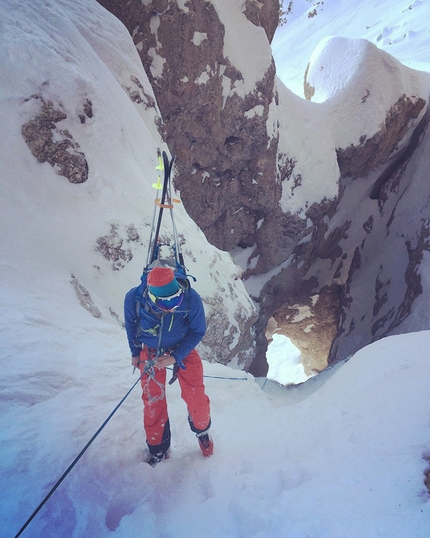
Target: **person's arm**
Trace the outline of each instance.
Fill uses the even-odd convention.
[[[206,323],[205,314],[201,298],[195,290],[191,289],[188,293],[190,293],[189,304],[188,322],[189,324],[187,333],[183,339],[174,349],[171,353],[178,365],[182,368],[184,368],[183,360],[197,345],[202,339],[206,331]]]
[[[133,288],[126,294],[124,302],[124,318],[127,337],[132,357],[132,363],[135,367],[133,360],[140,356],[141,347],[142,346],[138,347],[137,336],[137,332],[139,320],[137,315],[136,308],[136,303],[135,296],[137,288]]]

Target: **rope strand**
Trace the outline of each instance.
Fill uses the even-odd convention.
[[[52,495],[76,464],[113,416],[138,383],[143,375],[143,373],[137,380],[118,404],[85,446],[59,479],[32,514],[18,532],[14,538],[18,538],[30,523]]]
[[[142,378],[148,372],[144,371],[135,382],[118,404],[91,438],[62,475],[41,502],[15,536],[15,538],[18,538],[23,532],[46,503],[74,467],[86,451],[101,432],[129,395]],[[247,380],[247,378],[221,377],[217,376],[210,376],[206,375],[203,377],[230,380]],[[151,379],[150,374],[147,380]]]

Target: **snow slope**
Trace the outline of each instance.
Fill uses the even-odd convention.
[[[262,390],[252,377],[220,365],[205,363],[206,387],[211,400],[215,454],[204,460],[187,425],[186,410],[176,384],[169,388],[168,396],[173,438],[171,458],[154,469],[142,462],[145,452],[139,387],[135,389],[22,535],[35,538],[84,537],[240,537],[374,537],[378,536],[426,538],[430,527],[430,497],[424,486],[424,470],[430,466],[422,457],[430,457],[429,404],[428,393],[430,331],[386,338],[360,351],[349,362],[289,390],[269,382]],[[71,291],[66,283],[52,285],[55,272],[34,284],[22,273],[8,280],[9,297],[2,296],[2,368],[0,429],[2,454],[0,506],[1,536],[13,536],[136,380],[123,351],[123,333],[113,320],[98,321],[78,306],[65,312],[58,306]],[[19,317],[14,307],[16,301],[26,302],[26,310]],[[34,285],[37,295],[28,302],[29,291]]]
[[[302,0],[293,0],[291,15],[287,17],[287,23],[279,28],[275,34],[272,45],[278,76],[290,90],[302,97],[304,74],[312,53],[320,41],[330,36],[346,37],[352,39],[365,38],[396,58],[405,65],[414,69],[430,71],[430,60],[428,52],[430,44],[430,35],[428,27],[429,5],[423,0],[362,0],[353,3],[348,0],[328,0],[324,1]],[[284,0],[284,9],[288,5],[288,1]],[[316,16],[308,16],[316,10]]]
[[[281,203],[282,209],[304,215],[306,208],[325,199],[333,199],[338,193],[339,169],[335,149],[359,144],[363,137],[369,138],[379,131],[385,120],[387,112],[402,95],[421,97],[427,101],[430,93],[430,63],[425,63],[430,45],[427,27],[413,34],[413,43],[409,38],[399,39],[400,28],[405,32],[413,28],[422,28],[422,17],[430,15],[430,8],[416,1],[409,10],[407,2],[369,1],[358,2],[352,8],[350,2],[339,0],[328,2],[310,2],[306,0],[294,0],[292,14],[285,25],[278,28],[272,46],[278,76],[282,84],[278,83],[280,132],[279,153],[286,155],[295,162],[294,175],[298,180],[284,183]],[[305,71],[307,84],[315,90],[311,102],[304,99]],[[382,24],[392,24],[383,31],[392,38],[379,39]],[[317,15],[309,18],[308,13],[317,10]],[[413,70],[425,68],[427,72]]]
[[[11,272],[29,266],[33,275],[42,276],[54,268],[60,272],[62,280],[70,280],[72,274],[87,289],[102,315],[122,317],[123,298],[128,289],[138,284],[145,261],[156,192],[151,185],[156,182],[157,148],[168,151],[157,130],[158,108],[146,105],[148,99],[156,100],[129,34],[122,24],[93,0],[65,1],[0,3],[0,14],[3,25],[0,47],[0,60],[5,77],[1,79],[0,102],[2,122],[0,133],[1,186],[0,211],[2,261]],[[207,314],[216,316],[234,335],[231,345],[237,344],[239,319],[247,320],[255,310],[238,275],[239,271],[228,255],[212,247],[179,203],[175,208],[175,220],[181,236],[182,248],[187,268],[198,280],[197,288],[205,301]],[[58,123],[53,136],[58,137],[67,130],[85,154],[89,169],[89,180],[81,185],[71,184],[46,163],[38,163],[27,147],[21,134],[21,126],[40,113],[40,97],[64,112],[68,118]],[[104,239],[113,250],[122,250],[129,261],[108,260],[97,249],[99,240]],[[92,103],[93,116],[81,124],[79,117],[86,99]],[[141,102],[131,102],[128,91],[139,91]],[[161,232],[165,238],[172,230],[167,217]],[[139,233],[137,241],[127,237],[130,227]],[[212,358],[208,350],[204,356]],[[199,263],[204,258],[208,264]]]
[[[15,2],[0,1],[1,119],[0,163],[1,167],[0,357],[2,373],[0,385],[0,536],[13,537],[134,382],[124,331],[108,309],[119,310],[123,294],[134,283],[144,262],[145,244],[133,248],[134,258],[122,271],[112,271],[110,263],[94,252],[94,238],[106,234],[114,221],[122,231],[131,223],[144,231],[149,215],[140,216],[141,202],[134,196],[138,184],[144,198],[153,198],[146,170],[154,170],[157,136],[152,121],[157,111],[144,113],[124,96],[122,74],[132,69],[149,91],[124,28],[91,0]],[[428,537],[430,525],[430,499],[423,480],[430,453],[428,382],[430,331],[387,338],[360,351],[345,364],[332,369],[302,385],[286,389],[220,365],[205,362],[207,392],[211,398],[215,454],[204,460],[187,425],[186,411],[176,383],[168,391],[173,439],[171,458],[154,469],[143,463],[145,441],[139,387],[132,393],[21,536],[35,538],[140,537],[258,537],[319,538]],[[70,185],[46,164],[38,165],[20,136],[20,126],[34,114],[34,101],[24,101],[31,93],[43,91],[46,99],[62,100],[69,117],[67,127],[87,151],[93,179],[82,186]],[[196,253],[212,261],[210,271],[189,259],[204,294],[216,279],[234,278],[233,263],[199,240]],[[81,307],[70,282],[72,271],[92,292],[92,298],[102,314],[98,319]],[[97,104],[94,121],[81,125],[71,117],[89,91]],[[178,226],[195,240],[201,235],[179,209]]]

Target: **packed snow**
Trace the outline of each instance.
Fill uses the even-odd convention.
[[[406,66],[423,71],[430,71],[430,58],[428,52],[430,45],[430,35],[427,22],[429,5],[423,0],[362,0],[353,3],[348,0],[293,0],[291,13],[286,16],[287,22],[277,30],[272,45],[278,75],[288,88],[301,97],[304,96],[303,83],[304,75],[312,54],[322,40],[332,36],[345,37],[352,39],[364,38],[396,58]],[[283,0],[283,8],[287,9],[290,0]]]
[[[157,110],[144,111],[131,103],[123,87],[130,71],[138,77],[149,96],[151,92],[126,29],[92,0],[1,1],[0,163],[1,167],[0,359],[3,373],[0,388],[0,445],[1,451],[0,536],[14,537],[71,463],[138,378],[132,371],[124,330],[109,310],[120,313],[122,297],[137,282],[146,257],[148,214],[141,214],[142,200],[153,199],[151,185],[159,140],[154,123]],[[372,538],[377,536],[427,538],[430,530],[430,495],[423,482],[430,465],[429,399],[428,395],[430,331],[390,337],[366,347],[349,359],[302,384],[294,349],[290,367],[296,386],[284,387],[273,381],[257,379],[239,370],[205,361],[206,388],[211,401],[215,452],[211,458],[202,458],[195,436],[189,431],[186,410],[177,383],[167,388],[173,439],[171,457],[153,469],[144,462],[145,450],[140,389],[135,388],[21,535],[33,538],[186,537]],[[48,164],[38,164],[21,137],[20,128],[35,112],[35,100],[24,100],[38,92],[54,101],[62,98],[68,114],[67,127],[84,149],[89,160],[90,180],[80,187],[55,174]],[[246,309],[251,310],[236,267],[225,255],[208,246],[182,209],[178,209],[177,227],[190,239],[188,261],[197,277],[196,288],[203,296],[217,291],[214,280],[230,278]],[[109,232],[110,223],[116,222],[120,232],[130,224],[129,213],[143,240],[133,247],[134,260],[117,272],[94,249],[93,239]],[[73,273],[87,287],[102,316],[96,318],[81,306],[71,283]],[[339,1],[323,7],[330,16],[318,30],[322,37],[331,36],[342,18]],[[393,26],[392,2],[360,1],[354,9],[354,23],[384,5]],[[73,121],[73,112],[90,93],[96,114],[85,126]],[[427,30],[416,27],[411,46],[426,51]],[[274,334],[273,365],[281,379],[280,356],[285,350]],[[423,2],[413,2],[413,8],[403,12],[398,24],[408,23],[407,17],[424,8]],[[401,61],[407,61],[407,38],[404,44]]]
[[[274,333],[266,355],[269,367],[267,374],[267,379],[274,381],[282,385],[298,384],[307,381],[310,376],[305,373],[301,358],[301,352],[291,341],[288,337]]]
[[[306,0],[293,0],[290,21],[278,29],[273,41],[273,50],[278,77],[282,83],[277,85],[280,106],[278,118],[280,124],[278,152],[294,162],[293,179],[284,182],[281,203],[283,210],[295,212],[304,218],[307,207],[338,195],[339,171],[336,149],[358,144],[379,132],[384,124],[389,110],[403,95],[416,99],[420,97],[427,101],[430,93],[429,64],[426,72],[412,70],[421,66],[411,62],[402,63],[406,52],[400,53],[400,45],[383,47],[375,35],[373,41],[366,31],[360,36],[359,28],[371,25],[374,33],[382,22],[377,22],[380,15],[388,23],[396,12],[403,28],[414,28],[421,23],[423,3],[415,3],[413,8],[406,10],[407,2],[398,2],[394,7],[392,2],[358,2],[352,9],[349,2],[338,0],[331,2],[310,2]],[[421,33],[422,44],[429,43],[428,29]],[[411,60],[417,60],[416,49],[410,49]],[[406,48],[410,42],[406,39],[401,42]],[[307,99],[303,99],[305,83]],[[309,18],[315,9],[317,14]]]

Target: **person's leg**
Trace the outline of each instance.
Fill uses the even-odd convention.
[[[188,413],[188,418],[191,429],[198,438],[200,449],[205,457],[213,455],[213,442],[208,432],[211,425],[210,408],[210,402],[208,397],[205,392],[205,388],[203,382],[203,367],[201,359],[197,352],[194,350],[184,359],[185,370],[180,369],[178,373],[178,378],[181,386],[182,396],[187,405]]]
[[[181,395],[187,406],[190,426],[193,432],[197,434],[204,432],[209,428],[211,423],[210,412],[210,400],[206,394],[203,379],[203,367],[201,358],[195,349],[184,359],[185,370],[179,368],[178,378],[181,388]]]
[[[142,393],[142,398],[144,406],[144,426],[148,448],[151,454],[166,453],[170,446],[170,428],[167,405],[165,390],[166,374],[166,370],[154,368],[148,374],[144,373],[141,379]],[[141,351],[139,369],[143,374],[148,356],[145,349]]]

